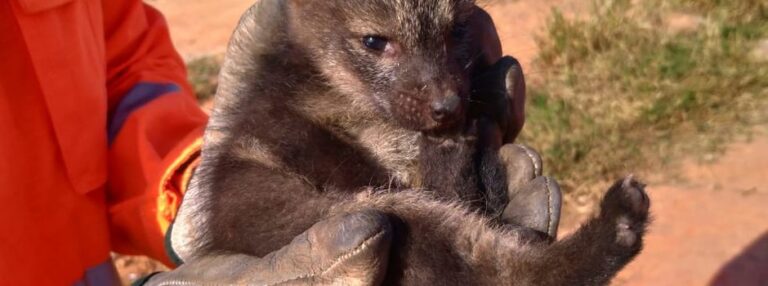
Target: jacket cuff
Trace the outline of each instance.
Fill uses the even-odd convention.
[[[161,180],[159,192],[157,199],[157,215],[156,220],[162,232],[167,233],[171,224],[175,218],[182,201],[183,195],[186,191],[193,173],[199,163],[202,144],[202,132],[193,132],[194,135],[186,139],[187,144],[183,144],[181,149],[172,164],[168,166]]]

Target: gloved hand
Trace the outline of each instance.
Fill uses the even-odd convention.
[[[239,254],[213,254],[192,259],[175,270],[153,275],[145,285],[328,285],[378,285],[385,276],[389,249],[392,237],[392,228],[386,216],[376,211],[364,211],[329,218],[316,224],[293,240],[289,245],[262,258]]]
[[[508,196],[509,202],[501,216],[502,222],[520,225],[548,234],[550,238],[556,239],[561,209],[562,195],[556,180],[542,176],[543,163],[539,154],[531,148],[523,145],[513,144],[506,144],[499,150],[499,158],[506,168],[508,189]]]
[[[486,148],[497,150],[504,144],[508,144],[514,141],[524,125],[524,109],[526,93],[526,87],[522,67],[514,57],[506,56],[501,58],[496,62],[474,75],[472,81],[472,90],[469,116],[478,120],[479,142]]]
[[[474,49],[483,51],[483,56],[473,68],[472,91],[469,117],[475,119],[478,135],[478,143],[483,149],[498,150],[498,157],[506,168],[508,203],[501,216],[502,222],[531,228],[546,234],[552,239],[556,238],[560,215],[562,196],[557,182],[550,178],[542,176],[542,160],[536,151],[526,146],[512,144],[523,127],[525,119],[524,109],[526,94],[525,78],[520,63],[513,57],[501,57],[501,45],[491,17],[484,11],[478,7],[470,19],[470,25],[477,38],[473,41],[479,46]]]
[[[489,143],[495,151],[503,144],[508,144],[513,142],[523,127],[525,119],[524,111],[526,94],[526,87],[522,67],[517,60],[509,56],[503,57],[501,43],[493,21],[489,14],[480,7],[476,7],[468,20],[470,32],[474,46],[471,50],[481,51],[479,57],[473,61],[469,67],[472,75],[472,90],[470,108],[470,118],[481,119],[490,119],[495,125],[496,131],[488,138],[480,138],[480,140]],[[481,129],[491,127],[485,126],[477,126]]]

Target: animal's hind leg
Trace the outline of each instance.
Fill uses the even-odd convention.
[[[562,240],[545,247],[535,256],[537,269],[541,269],[535,280],[539,281],[539,285],[603,285],[608,283],[613,276],[641,251],[643,245],[642,241],[649,219],[649,211],[650,201],[644,190],[644,185],[630,177],[613,184],[602,201],[600,214],[583,226],[574,234]]]
[[[447,204],[418,191],[406,191],[394,193],[364,193],[357,196],[356,200],[339,202],[329,213],[342,213],[373,209],[390,215],[393,220],[395,238],[386,282],[403,285],[559,285],[603,285],[639,252],[642,245],[642,238],[648,218],[648,200],[641,184],[631,179],[619,182],[610,189],[603,202],[601,215],[589,222],[573,235],[552,244],[538,237],[530,228],[515,226],[494,227],[489,225],[488,218],[472,212],[463,204]]]

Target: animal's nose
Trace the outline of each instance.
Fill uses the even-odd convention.
[[[457,114],[460,108],[461,100],[459,96],[455,94],[449,94],[445,96],[436,100],[431,103],[432,114],[432,118],[436,121],[441,122],[449,121],[453,119]]]

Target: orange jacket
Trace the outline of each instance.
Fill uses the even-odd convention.
[[[84,279],[86,271],[110,259],[109,251],[131,254],[144,254],[168,263],[163,247],[165,231],[176,212],[189,162],[197,156],[206,115],[199,109],[187,83],[184,64],[171,44],[166,24],[159,13],[139,0],[0,0],[0,203],[0,285],[68,285]]]

